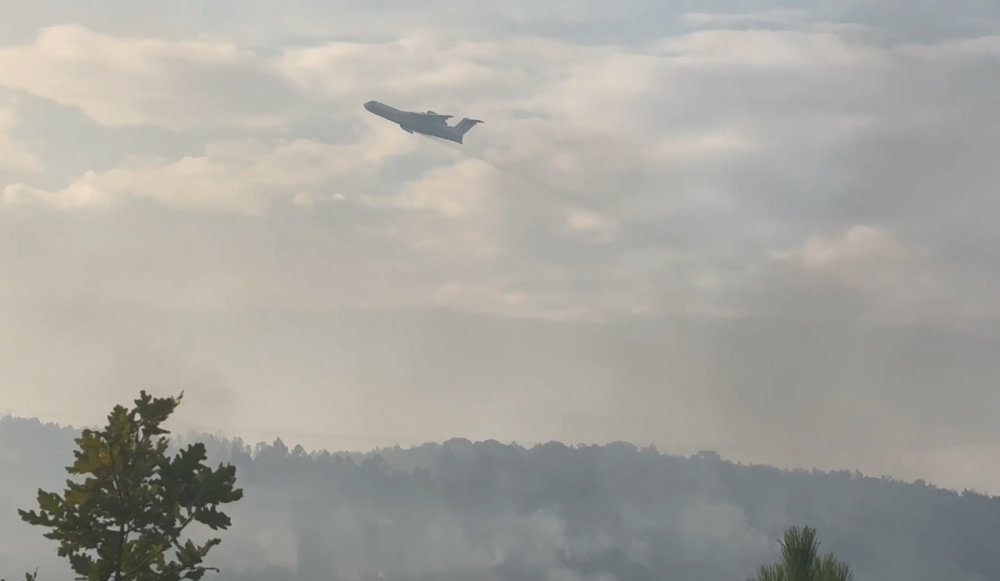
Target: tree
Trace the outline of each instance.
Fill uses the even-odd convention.
[[[30,524],[51,528],[44,537],[60,542],[58,554],[67,558],[79,579],[89,581],[160,581],[199,580],[212,568],[201,565],[209,551],[221,541],[215,537],[200,545],[181,537],[187,527],[196,521],[214,530],[227,529],[232,520],[218,509],[219,505],[242,499],[243,490],[235,488],[235,467],[221,464],[214,470],[205,465],[205,447],[202,443],[191,444],[171,458],[167,456],[168,442],[161,424],[172,414],[184,395],[173,398],[154,398],[142,391],[133,409],[116,405],[107,417],[107,426],[101,431],[84,430],[76,440],[75,462],[66,469],[70,474],[86,476],[82,483],[67,480],[64,495],[38,490],[39,511],[18,511],[21,519]],[[172,559],[167,556],[171,548],[174,552]]]
[[[793,527],[785,531],[781,544],[782,550],[782,560],[776,564],[761,566],[756,577],[747,581],[854,581],[854,575],[849,565],[836,559],[831,552],[821,557],[818,553],[819,543],[816,539],[816,529]]]

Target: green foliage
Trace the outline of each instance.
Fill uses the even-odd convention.
[[[782,560],[775,564],[762,566],[759,570],[757,576],[747,581],[854,581],[854,575],[849,565],[838,560],[831,554],[820,556],[818,551],[819,547],[815,529],[792,527],[786,531],[781,542],[782,552]]]
[[[76,440],[75,462],[66,469],[70,474],[86,476],[82,483],[67,480],[63,495],[39,490],[37,498],[40,511],[17,511],[24,522],[52,529],[43,536],[59,542],[58,554],[68,559],[79,580],[90,581],[173,581],[201,579],[212,568],[201,565],[209,551],[221,541],[215,537],[200,545],[180,537],[193,521],[203,524],[214,530],[227,529],[232,521],[217,507],[243,498],[243,490],[235,488],[235,467],[223,464],[214,470],[205,465],[206,453],[203,443],[192,444],[172,458],[167,456],[168,440],[163,436],[170,433],[160,426],[175,410],[182,398],[153,398],[142,390],[133,409],[114,406],[103,431],[84,430]]]

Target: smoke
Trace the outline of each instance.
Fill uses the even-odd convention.
[[[217,581],[347,580],[634,581],[743,578],[778,556],[777,538],[788,525],[816,526],[823,548],[852,563],[859,579],[983,581],[1000,574],[1000,558],[990,545],[1000,531],[1000,499],[842,472],[792,471],[732,464],[707,451],[686,459],[627,444],[571,446],[553,442],[530,447],[457,439],[405,449],[396,447],[355,454],[310,453],[280,441],[251,447],[240,441],[200,435],[212,462],[233,462],[246,498],[227,509],[234,527],[220,535],[224,543],[211,553],[211,562],[222,569]],[[60,489],[62,467],[70,462],[73,430],[14,418],[0,420],[0,469],[13,477],[0,481],[0,502],[9,516],[15,507],[32,506],[35,488]],[[54,547],[32,528],[9,517],[0,522],[4,575],[37,568],[52,579],[68,569],[54,555]],[[190,436],[173,441],[184,446]]]

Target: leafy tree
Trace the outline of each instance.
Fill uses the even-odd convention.
[[[184,395],[173,398],[154,398],[142,391],[133,408],[114,406],[103,431],[84,430],[76,440],[75,462],[66,469],[71,474],[86,476],[82,483],[67,480],[64,495],[38,490],[39,512],[18,510],[21,519],[30,524],[51,528],[44,537],[60,542],[58,554],[67,558],[79,579],[89,581],[178,581],[184,579],[199,580],[210,570],[219,570],[201,565],[209,551],[221,541],[215,537],[200,545],[181,538],[186,528],[195,521],[215,530],[228,529],[232,520],[217,507],[243,498],[243,490],[235,488],[235,467],[221,464],[214,470],[205,465],[205,446],[200,443],[190,445],[171,458],[167,454],[168,442],[161,424],[173,413]]]
[[[782,550],[782,560],[776,564],[761,566],[756,577],[747,581],[854,581],[854,575],[849,565],[836,559],[832,553],[820,556],[818,552],[819,543],[816,539],[816,529],[793,527],[785,531],[781,544]]]

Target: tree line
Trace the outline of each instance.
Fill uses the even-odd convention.
[[[208,450],[203,442],[192,443],[172,454],[165,422],[180,404],[183,396],[156,398],[142,391],[131,407],[115,406],[107,416],[107,423],[101,430],[84,430],[75,440],[74,460],[65,470],[72,476],[61,493],[38,490],[35,509],[18,509],[19,518],[25,523],[47,529],[43,537],[56,542],[58,556],[67,559],[78,579],[92,581],[173,581],[202,579],[206,574],[221,570],[206,563],[211,550],[223,541],[215,536],[198,544],[187,533],[196,525],[220,532],[232,527],[232,519],[222,508],[243,498],[244,490],[236,486],[236,467],[231,463],[208,464]],[[832,553],[821,554],[815,527],[788,527],[780,539],[778,561],[761,566],[748,581],[853,581],[852,567]],[[493,483],[483,480],[480,494],[489,495]],[[37,572],[24,574],[27,581],[39,581]],[[290,456],[307,457],[299,447]]]

